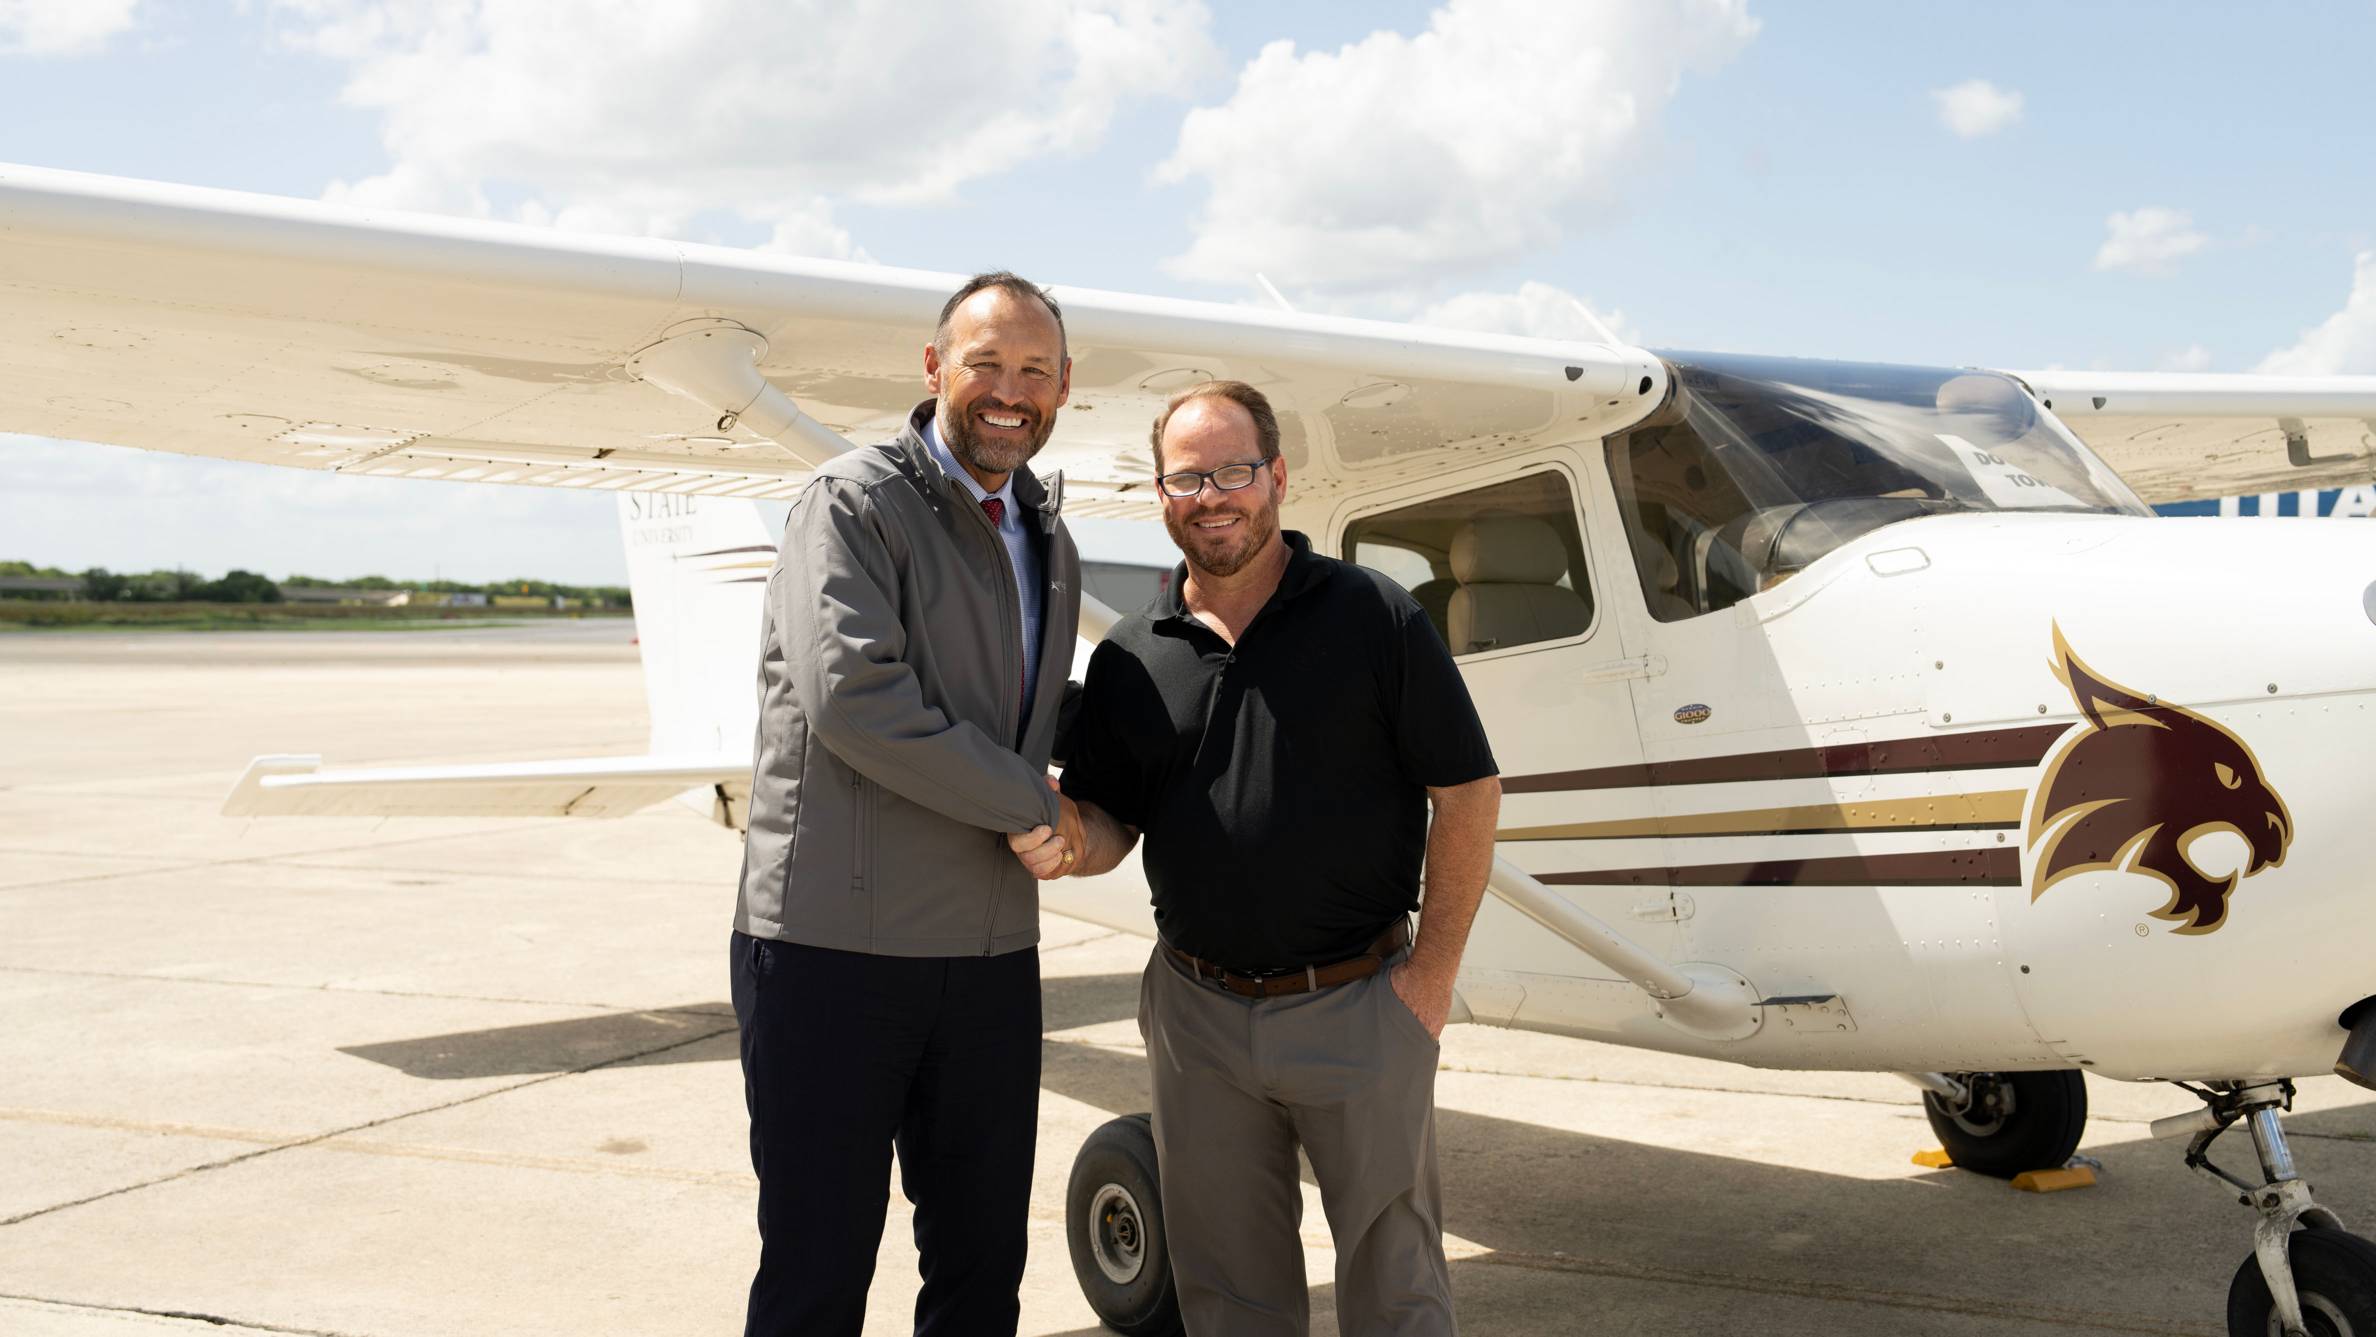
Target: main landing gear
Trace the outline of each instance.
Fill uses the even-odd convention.
[[[1129,1337],[1172,1337],[1182,1326],[1167,1253],[1150,1116],[1135,1113],[1114,1119],[1094,1130],[1075,1158],[1067,1190],[1066,1230],[1076,1277],[1095,1314],[1109,1329]]]
[[[2229,1288],[2227,1318],[2229,1337],[2376,1337],[2376,1243],[2346,1232],[2333,1212],[2313,1202],[2311,1187],[2299,1176],[2280,1123],[2280,1113],[2291,1108],[2294,1089],[2290,1080],[2258,1083],[2214,1083],[2205,1088],[2179,1084],[2206,1102],[2203,1110],[2155,1123],[2157,1136],[2192,1132],[2185,1163],[2240,1191],[2239,1201],[2258,1213],[2253,1253],[2240,1264]],[[2248,1128],[2261,1169],[2259,1184],[2229,1173],[2208,1159],[2210,1145],[2239,1121]]]
[[[2087,1097],[2082,1075],[2074,1069],[2033,1072],[1923,1074],[1909,1078],[1924,1089],[1925,1115],[1955,1167],[2004,1180],[2025,1172],[2064,1167],[2079,1143],[2087,1118]]]

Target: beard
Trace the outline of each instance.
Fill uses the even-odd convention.
[[[1226,578],[1237,574],[1266,549],[1278,531],[1278,507],[1275,499],[1270,499],[1250,513],[1218,508],[1196,512],[1183,520],[1166,508],[1164,520],[1167,531],[1191,569],[1205,577]],[[1226,540],[1218,540],[1193,527],[1196,521],[1222,515],[1239,515],[1243,521]]]
[[[1036,455],[1052,434],[1052,418],[1027,407],[1001,408],[996,411],[1011,413],[1023,419],[1027,436],[1025,440],[1010,443],[987,440],[982,435],[971,410],[961,411],[943,399],[939,416],[950,452],[967,465],[988,474],[1006,474],[1014,472]]]

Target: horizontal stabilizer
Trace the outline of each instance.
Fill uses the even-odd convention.
[[[464,765],[323,770],[318,755],[269,755],[255,758],[223,806],[225,816],[393,816],[618,817],[700,788],[721,792],[716,802],[740,805],[751,776],[749,758],[715,755],[601,757]]]
[[[2064,370],[2012,371],[2143,499],[2153,504],[2251,493],[2364,484],[2376,462],[2376,376],[2294,376],[2176,372],[2130,373]]]

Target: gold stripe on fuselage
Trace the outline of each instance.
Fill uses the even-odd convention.
[[[1590,840],[1667,837],[1796,834],[1833,832],[2018,827],[2029,795],[2026,789],[1915,797],[1840,804],[1821,804],[1508,828],[1497,833],[1501,841]]]

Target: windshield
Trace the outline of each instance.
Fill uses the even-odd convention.
[[[1896,521],[1957,512],[2033,511],[2150,514],[2134,494],[2011,378],[1998,373],[1792,359],[1684,354],[1667,358],[1675,393],[1649,420],[1607,442],[1609,463],[1637,567],[1653,616],[1668,622],[1718,610],[1775,585],[1849,540]]]

